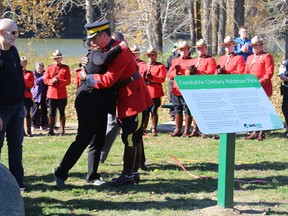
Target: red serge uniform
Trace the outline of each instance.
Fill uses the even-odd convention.
[[[260,83],[268,96],[270,97],[272,94],[272,84],[271,80],[273,76],[274,72],[274,61],[272,55],[264,52],[263,52],[256,55],[252,55],[248,56],[246,63],[245,72],[245,74],[253,74],[258,78]]]
[[[144,79],[146,83],[148,90],[150,94],[151,98],[159,98],[163,96],[164,96],[163,88],[162,87],[162,83],[165,81],[166,77],[166,70],[165,66],[161,63],[157,62],[154,62],[150,64],[150,69],[148,63],[144,63],[138,64],[139,68],[139,71],[141,75]]]
[[[145,83],[139,74],[140,78],[135,78],[134,81],[130,82],[125,85],[119,87],[117,91],[117,117],[120,119],[130,116],[135,115],[145,110],[153,104],[149,93]],[[123,48],[121,53],[110,63],[108,67],[108,71],[104,74],[93,74],[94,80],[94,84],[89,80],[87,80],[88,85],[93,84],[93,87],[97,89],[106,88],[110,87],[120,82],[128,79],[137,73],[137,65],[131,51],[127,48]],[[120,43],[115,41],[113,42],[112,47],[116,46]],[[121,59],[129,59],[129,61],[124,61]]]
[[[25,84],[26,90],[25,88],[25,93],[24,98],[32,98],[31,88],[34,86],[34,76],[32,71],[30,71],[24,70],[23,72]]]
[[[241,55],[237,55],[234,53],[230,54],[228,54],[220,56],[218,59],[218,64],[220,67],[221,68],[225,68],[226,74],[243,74],[245,69],[244,59]]]
[[[69,67],[67,65],[61,64],[60,66],[53,64],[48,66],[46,71],[44,74],[44,82],[47,86],[48,84],[47,98],[54,99],[62,99],[67,98],[67,93],[66,86],[70,84],[71,80],[71,76]],[[52,84],[52,80],[55,76],[59,79],[59,83],[56,84]]]
[[[186,57],[188,58],[183,59],[180,57],[172,60],[172,64],[169,69],[168,73],[168,77],[172,80],[174,80],[173,83],[172,87],[171,94],[178,96],[182,96],[182,95],[174,79],[175,76],[180,75],[186,75],[185,73],[185,69],[186,71],[188,67],[192,65],[193,59],[190,57]],[[177,65],[180,65],[180,70],[177,75],[176,73],[175,66]]]
[[[194,58],[191,65],[195,65],[195,66],[197,69],[197,75],[204,75],[215,74],[216,68],[216,62],[214,58],[208,55],[204,55],[206,56],[197,57],[199,58]]]

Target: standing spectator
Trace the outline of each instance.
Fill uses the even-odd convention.
[[[238,56],[239,55],[243,56],[244,60],[245,64],[246,63],[247,57],[252,54],[253,54],[251,46],[248,45],[251,44],[251,40],[248,37],[248,28],[245,26],[241,26],[239,29],[239,37],[234,40],[238,44],[235,44],[235,52]]]
[[[138,71],[136,62],[130,50],[126,48],[109,64],[107,73],[103,74],[93,74],[83,75],[83,79],[85,79],[89,87],[92,87],[96,89],[108,88],[116,84],[117,88],[116,102],[117,112],[117,118],[118,118],[122,128],[122,140],[125,145],[124,150],[124,159],[123,170],[121,174],[118,178],[112,179],[111,185],[118,186],[131,183],[139,183],[140,179],[138,171],[141,152],[140,144],[143,142],[143,120],[146,116],[142,114],[148,107],[152,105],[152,101],[147,88],[143,79]],[[92,38],[99,47],[108,50],[120,43],[112,39],[108,21],[103,21],[101,22],[95,22],[91,24],[87,24],[86,28],[88,32],[88,37]],[[81,63],[84,65],[88,58],[82,57]]]
[[[174,43],[171,56],[168,59],[165,65],[166,69],[167,77],[168,77],[168,72],[172,64],[172,60],[176,58],[180,57],[179,50],[177,48],[178,43]],[[175,81],[168,78],[169,80],[168,85],[168,99],[171,104],[172,102],[172,98],[171,93],[173,86],[173,82]],[[175,120],[175,112],[174,108],[170,108],[169,110],[170,120],[173,121]]]
[[[77,96],[75,102],[75,107],[77,112],[78,126],[77,135],[75,141],[72,142],[65,154],[63,159],[59,167],[53,169],[54,175],[56,181],[57,187],[61,189],[65,187],[65,181],[67,180],[69,171],[73,167],[89,144],[88,159],[88,172],[86,178],[86,182],[98,186],[104,183],[100,180],[100,176],[97,172],[101,153],[105,140],[108,113],[114,113],[116,104],[115,94],[115,90],[114,86],[104,89],[94,89],[88,86],[86,81],[82,80],[77,92]],[[87,55],[88,59],[88,64],[79,73],[80,78],[84,70],[89,74],[104,74],[107,70],[107,64],[117,55],[122,51],[120,46],[118,46],[106,53],[99,49],[98,45],[94,43],[93,38],[91,41],[91,46]],[[125,46],[125,41],[119,44]]]
[[[66,86],[70,84],[71,80],[70,68],[66,65],[61,63],[62,61],[62,54],[59,50],[55,50],[52,57],[50,57],[54,59],[54,63],[48,66],[46,71],[44,74],[44,82],[48,87],[47,95],[49,106],[49,128],[48,135],[51,136],[55,135],[54,131],[56,112],[57,107],[60,115],[60,135],[65,135],[65,125],[66,119],[65,114],[65,110],[67,103],[67,90]]]
[[[163,87],[162,89],[162,84],[165,80],[166,76],[166,72],[165,67],[162,63],[158,62],[157,61],[157,52],[153,47],[149,47],[146,54],[148,57],[148,62],[143,64],[142,63],[140,67],[138,64],[141,76],[143,77],[145,81],[151,97],[153,101],[153,105],[152,106],[148,108],[148,114],[145,120],[143,125],[144,131],[146,130],[149,120],[149,113],[151,113],[152,123],[152,134],[153,136],[157,136],[158,114],[158,110],[161,104],[161,97],[164,96]]]
[[[48,86],[44,84],[44,77],[43,75],[45,71],[44,68],[44,63],[40,62],[39,62],[35,64],[34,79],[34,85],[31,89],[34,101],[34,105],[32,108],[32,123],[34,128],[41,126],[41,130],[46,130],[48,127],[47,105],[46,97],[47,91]]]
[[[224,43],[221,43],[220,46],[224,46],[226,54],[219,57],[218,59],[218,63],[216,67],[217,69],[217,73],[220,74],[243,74],[245,68],[244,59],[242,56],[238,55],[235,54],[234,49],[234,45],[238,43],[236,42],[235,42],[231,36],[227,36],[224,40]]]
[[[31,127],[32,123],[31,114],[31,109],[34,104],[33,100],[32,99],[32,95],[31,90],[34,85],[34,76],[32,71],[26,70],[28,62],[26,57],[24,56],[23,56],[20,58],[23,71],[25,85],[24,104],[27,112],[26,117],[26,134],[24,131],[24,136],[32,137]]]
[[[1,55],[0,64],[1,68],[0,79],[0,117],[3,126],[0,132],[0,152],[3,147],[5,135],[6,137],[8,148],[9,169],[17,181],[17,182],[21,190],[25,188],[23,181],[24,173],[22,159],[22,148],[24,125],[24,109],[23,104],[24,100],[25,86],[22,68],[18,52],[14,45],[18,34],[18,29],[16,23],[10,19],[5,18],[0,20],[0,51]]]
[[[288,59],[287,59],[283,61],[280,66],[278,75],[280,79],[284,81],[283,89],[281,91],[282,97],[283,95],[282,104],[282,111],[285,119],[286,131],[285,138],[288,138]]]
[[[252,48],[254,55],[250,55],[247,59],[246,65],[245,68],[245,74],[254,74],[258,79],[268,97],[272,96],[272,84],[271,80],[273,76],[274,72],[274,61],[272,55],[265,52],[264,51],[263,47],[264,45],[263,40],[260,36],[256,36],[252,38],[251,43],[249,46],[252,46]],[[255,130],[253,133],[245,138],[246,140],[257,139],[258,141],[262,141],[265,137],[265,135],[263,131],[259,131],[259,133],[258,134]]]
[[[172,60],[172,64],[168,72],[168,76],[170,80],[173,80],[173,84],[171,92],[172,103],[174,107],[175,113],[175,123],[176,127],[174,131],[169,134],[173,137],[178,137],[182,136],[184,137],[188,137],[190,128],[191,127],[192,117],[189,109],[176,83],[174,79],[175,76],[180,75],[185,75],[186,71],[191,64],[192,59],[189,55],[189,47],[190,47],[186,41],[179,41],[178,44],[177,48],[179,51],[180,55],[181,56]],[[182,132],[183,116],[183,112],[184,110],[185,118],[185,126],[184,133]]]
[[[194,68],[195,68],[197,72],[195,73],[198,75],[208,75],[215,74],[216,68],[216,62],[214,58],[207,54],[208,47],[207,43],[204,39],[200,39],[196,42],[196,46],[195,47],[198,53],[198,57],[192,60],[192,64]],[[193,130],[191,134],[188,136],[192,137],[195,136],[199,136],[199,129],[195,120],[193,118],[193,123],[192,121],[193,126]],[[204,134],[202,134],[202,138],[206,138],[207,136]]]

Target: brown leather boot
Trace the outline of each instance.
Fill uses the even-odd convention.
[[[154,115],[153,117],[152,115],[152,136],[158,136],[157,131],[158,119],[158,115]]]
[[[193,120],[192,123],[193,127],[193,131],[192,132],[189,136],[190,137],[198,137],[199,135],[199,129],[197,125],[195,120]]]
[[[185,127],[184,132],[182,136],[183,137],[189,137],[189,133],[191,126],[192,121],[192,117],[188,115],[186,115],[185,118]]]
[[[247,140],[253,140],[258,138],[257,132],[255,130],[253,133],[243,139]]]
[[[175,117],[175,122],[176,126],[175,130],[171,133],[169,134],[173,137],[177,137],[175,136],[180,137],[182,134],[182,130],[181,132],[183,121],[183,116],[179,114],[176,114]]]
[[[51,136],[55,135],[54,130],[55,121],[55,117],[49,116],[49,130],[47,135],[50,136]]]
[[[143,122],[143,135],[147,134],[147,128],[149,120],[149,112],[148,114],[145,118]]]
[[[60,136],[66,135],[65,134],[65,129],[66,117],[64,116],[60,116]]]
[[[265,135],[263,131],[260,131],[258,136],[257,139],[259,141],[263,141],[264,138],[265,140]]]

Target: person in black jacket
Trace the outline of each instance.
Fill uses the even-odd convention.
[[[281,93],[283,97],[282,104],[282,111],[285,119],[286,131],[285,138],[287,138],[288,140],[288,59],[287,59],[283,61],[280,66],[278,75],[280,79],[284,81],[284,85],[281,88]]]
[[[113,87],[105,89],[92,89],[88,88],[85,81],[81,81],[81,85],[78,87],[77,96],[75,100],[75,104],[78,120],[78,129],[76,139],[70,146],[66,152],[60,166],[52,170],[55,178],[56,184],[59,189],[63,189],[65,186],[65,182],[67,179],[69,170],[73,167],[89,144],[88,159],[88,172],[86,178],[86,182],[98,186],[104,183],[100,179],[100,175],[97,173],[98,169],[101,151],[105,141],[107,122],[107,117],[108,113],[112,114],[115,112],[116,102],[116,97],[115,88]],[[108,63],[122,51],[121,46],[126,46],[124,41],[121,44],[110,51],[105,53],[92,43],[87,56],[89,60],[86,66],[81,68],[89,74],[102,74],[106,72],[108,67]]]
[[[22,148],[24,124],[24,108],[23,104],[25,88],[23,73],[18,52],[14,45],[18,34],[18,29],[16,23],[10,19],[5,18],[0,20],[0,119],[2,119],[3,124],[2,129],[0,132],[0,152],[3,146],[6,133],[6,138],[8,147],[9,163],[9,169],[15,178],[21,190],[26,189],[23,182],[24,172],[22,160]]]

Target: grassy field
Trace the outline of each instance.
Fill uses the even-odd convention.
[[[69,119],[66,136],[47,137],[42,132],[36,132],[35,137],[25,138],[23,148],[23,159],[25,171],[25,183],[28,190],[22,194],[24,199],[26,216],[55,215],[80,215],[84,216],[93,215],[105,216],[128,215],[166,215],[171,216],[182,215],[288,215],[288,164],[287,160],[288,144],[283,134],[284,130],[271,132],[263,142],[243,140],[243,136],[237,136],[236,142],[235,179],[245,181],[241,183],[235,182],[234,193],[234,209],[223,209],[217,207],[217,189],[219,140],[196,138],[172,138],[166,133],[160,133],[158,137],[145,136],[145,150],[149,171],[141,171],[141,181],[139,185],[128,185],[121,187],[113,187],[106,185],[98,187],[85,184],[85,177],[87,170],[87,157],[85,152],[73,168],[67,181],[68,189],[60,191],[56,188],[51,170],[58,165],[68,147],[75,137],[76,133],[75,127],[76,119],[73,103],[75,96],[75,85],[70,85],[69,90],[69,103],[67,109],[67,115]],[[106,162],[98,167],[104,181],[109,181],[113,178],[118,176],[122,168],[123,146],[119,135]],[[281,117],[281,99],[278,89],[280,82],[276,76],[273,78],[274,94],[271,99]],[[166,122],[169,117],[166,109],[160,109],[160,124]],[[1,154],[1,163],[7,166],[7,147],[5,144]],[[171,156],[177,158],[190,173],[185,172]],[[251,183],[250,180],[265,180],[265,183]],[[210,177],[207,179],[196,179],[192,175]],[[162,100],[167,103],[167,96]]]

